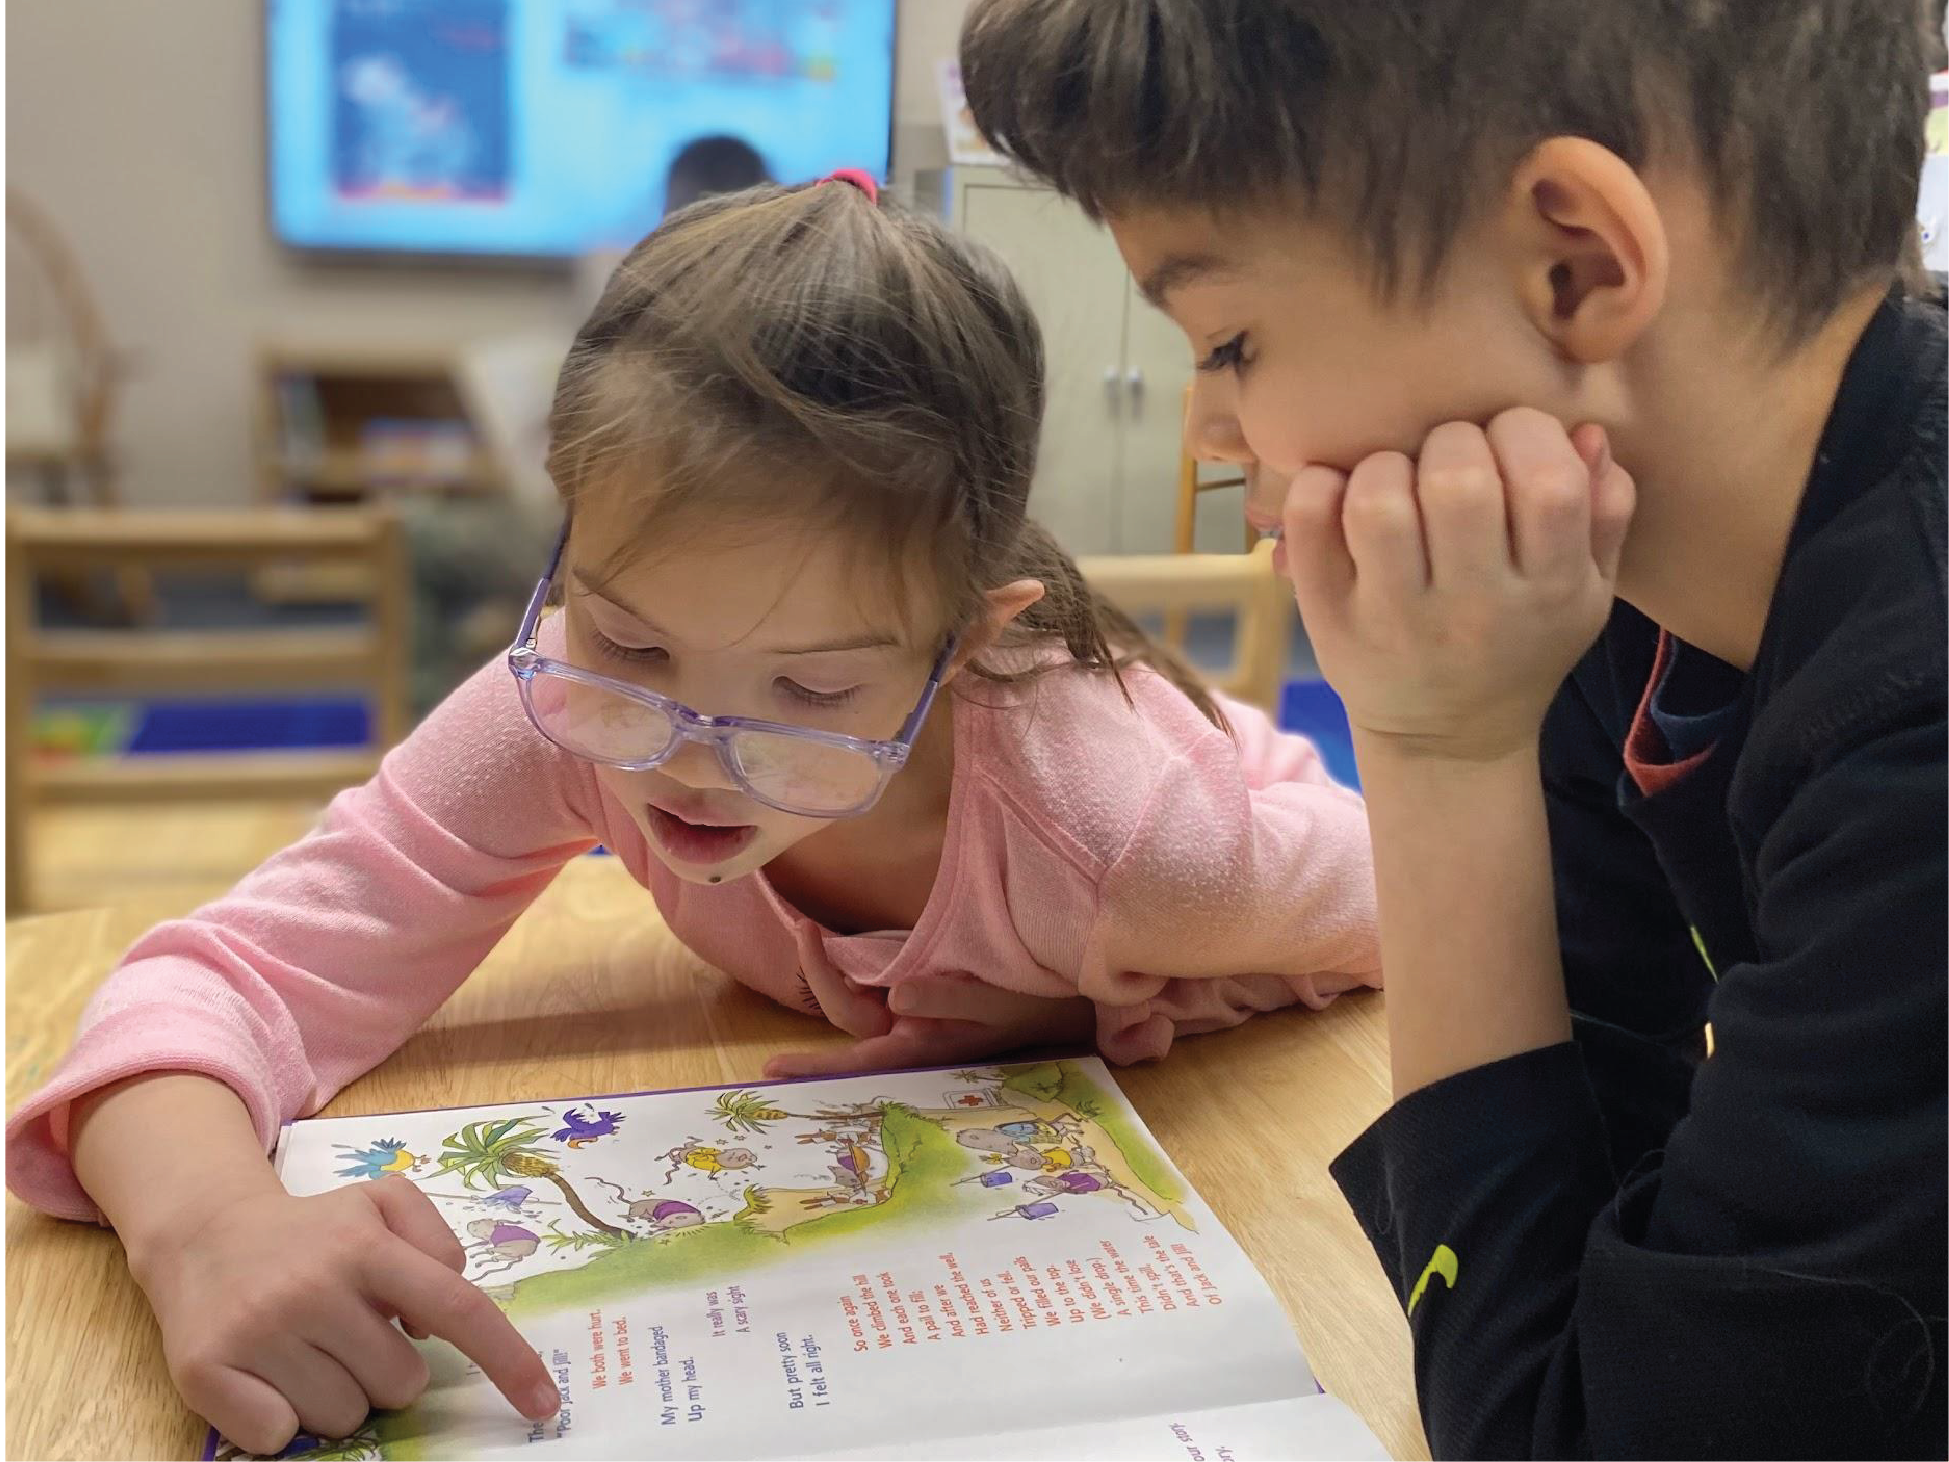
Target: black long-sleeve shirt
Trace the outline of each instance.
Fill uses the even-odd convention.
[[[1945,784],[1944,323],[1941,308],[1891,297],[1873,319],[1850,361],[1803,498],[1754,666],[1730,685],[1710,753],[1650,796],[1625,771],[1623,746],[1653,670],[1658,628],[1624,605],[1555,699],[1544,728],[1543,763],[1572,1041],[1453,1076],[1404,1098],[1339,1157],[1333,1172],[1410,1311],[1422,1417],[1437,1457],[1945,1456],[1945,1416],[1949,1038]]]

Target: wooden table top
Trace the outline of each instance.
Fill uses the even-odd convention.
[[[1364,1238],[1327,1173],[1327,1164],[1387,1103],[1383,998],[1346,996],[1322,1014],[1298,1010],[1257,1018],[1233,1032],[1185,1041],[1165,1061],[1118,1071],[1118,1080],[1155,1135],[1281,1296],[1321,1383],[1356,1409],[1397,1459],[1429,1456],[1414,1404],[1409,1342],[1401,1312]],[[392,1058],[337,1097],[325,1113],[347,1115],[603,1092],[732,1084],[757,1080],[767,1055],[842,1037],[707,970],[668,933],[649,898],[613,859],[583,858],[572,865],[445,1008]],[[7,1456],[26,1458],[191,1458],[199,1455],[204,1428],[174,1394],[148,1308],[108,1230],[47,1219],[6,1197]],[[83,1002],[123,949],[151,924],[181,908],[131,905],[21,920],[7,925],[7,1110],[28,1097],[64,1055]]]

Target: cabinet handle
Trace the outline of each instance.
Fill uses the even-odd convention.
[[[1142,370],[1133,366],[1127,373],[1126,382],[1128,387],[1132,393],[1141,395],[1145,384]]]

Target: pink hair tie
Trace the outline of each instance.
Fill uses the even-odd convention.
[[[878,204],[879,188],[870,174],[862,170],[854,168],[839,168],[819,180],[817,186],[822,186],[828,183],[841,182],[850,184],[863,192],[871,203]]]

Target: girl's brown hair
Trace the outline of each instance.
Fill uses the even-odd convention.
[[[839,182],[797,190],[766,186],[702,201],[672,216],[625,257],[570,349],[551,411],[549,470],[571,514],[586,495],[628,481],[646,483],[643,532],[617,547],[611,563],[709,522],[779,517],[844,525],[855,544],[885,552],[899,592],[918,580],[937,596],[952,628],[974,621],[986,591],[1021,578],[1041,581],[1045,597],[1016,620],[998,649],[1027,649],[1060,643],[1077,666],[1115,676],[1133,662],[1152,664],[1221,728],[1225,719],[1195,671],[1091,590],[1072,559],[1026,513],[1043,407],[1043,357],[1038,325],[1008,273],[987,251],[936,223]],[[1027,680],[1051,667],[1050,656],[1014,656],[967,668],[991,681]]]

